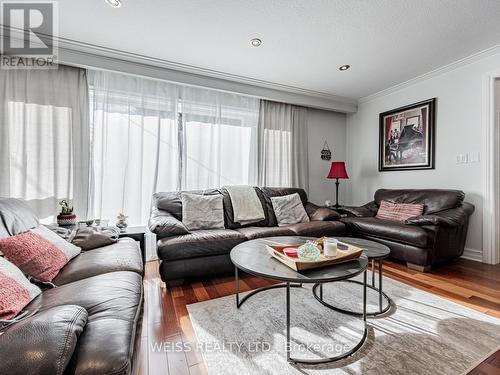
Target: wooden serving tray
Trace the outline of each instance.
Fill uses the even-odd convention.
[[[360,257],[364,249],[342,242],[338,241],[338,244],[348,248],[345,250],[337,249],[337,256],[333,258],[324,257],[323,253],[322,238],[315,242],[319,245],[321,252],[319,260],[315,261],[305,261],[301,260],[297,257],[289,257],[283,253],[283,249],[290,247],[298,247],[301,245],[284,245],[280,244],[272,245],[266,245],[266,248],[270,254],[273,257],[294,270],[299,271],[324,267],[349,261]]]

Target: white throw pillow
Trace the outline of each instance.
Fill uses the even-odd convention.
[[[182,193],[182,222],[190,231],[204,229],[215,229],[224,228],[223,196],[221,194],[213,195],[205,195]]]
[[[271,200],[275,215],[279,226],[285,226],[293,224],[308,222],[310,221],[298,193],[288,195],[276,197],[271,197]]]
[[[68,261],[80,254],[81,248],[76,246],[69,242],[64,239],[43,225],[41,225],[36,228],[29,231],[36,233],[51,243],[57,248],[64,253]]]

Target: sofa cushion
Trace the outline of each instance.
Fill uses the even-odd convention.
[[[114,244],[83,252],[67,264],[60,272],[52,282],[56,285],[63,285],[86,278],[111,272],[122,271],[130,271],[141,275],[143,271],[143,264],[140,250],[137,243],[133,240],[129,238],[122,238]]]
[[[20,313],[24,307],[30,303],[33,299],[41,293],[41,290],[35,285],[29,282],[29,281],[23,274],[21,270],[0,255],[0,320],[10,320]]]
[[[298,188],[282,188],[263,187],[261,190],[264,196],[266,203],[266,207],[268,218],[268,226],[273,227],[278,225],[276,217],[272,206],[271,197],[277,197],[284,196],[296,193],[300,196],[302,203],[305,207],[308,201],[307,194],[304,189]]]
[[[383,200],[377,213],[376,217],[380,219],[391,221],[399,222],[403,222],[408,219],[412,217],[418,216],[422,214],[424,207],[423,203],[392,203],[388,201]]]
[[[69,260],[64,253],[57,248],[53,244],[36,233],[30,231],[3,239],[0,239],[0,251],[4,254],[7,259],[20,268],[23,273],[39,281],[46,282],[52,281],[61,269],[67,264]]]
[[[278,226],[282,227],[288,225],[300,223],[309,222],[309,218],[303,205],[299,195],[296,193],[288,195],[277,197],[271,197],[272,206],[277,220]]]
[[[77,256],[81,252],[81,248],[69,242],[50,229],[43,225],[41,225],[36,228],[30,230],[30,231],[39,235],[51,243],[57,248],[65,255],[68,260],[70,260]]]
[[[245,228],[235,229],[244,236],[248,240],[259,238],[274,236],[279,236],[296,235],[289,227],[247,227]]]
[[[463,191],[454,190],[432,189],[380,189],[375,192],[374,199],[376,203],[379,207],[383,199],[393,203],[420,203],[424,204],[424,214],[432,214],[440,211],[457,207],[463,202],[465,195]]]
[[[374,218],[361,218],[349,217],[341,219],[355,234],[368,235],[372,237],[395,241],[419,247],[428,247],[432,245],[433,237],[432,233],[423,228],[411,225]]]
[[[73,305],[57,306],[24,319],[11,326],[0,335],[0,373],[12,375],[39,374],[62,375],[71,359],[77,344],[78,339],[84,329],[88,315],[86,310],[82,307]]]
[[[65,373],[76,373],[80,375],[95,374],[127,374],[131,372],[131,362],[133,353],[135,336],[135,329],[139,315],[142,301],[142,277],[134,272],[114,272],[88,278],[47,290],[37,297],[27,306],[26,310],[43,312],[56,306],[67,305],[77,305],[83,307],[88,313],[87,323],[83,332],[80,337],[72,359]]]
[[[23,233],[39,225],[39,220],[36,214],[23,200],[11,198],[0,198],[0,238],[3,238]]]
[[[206,195],[182,193],[182,207],[183,213],[182,218],[182,222],[189,231],[193,231],[207,229],[219,229],[224,228],[224,219],[223,198],[221,194],[213,195]]]
[[[157,252],[160,259],[165,260],[184,259],[222,254],[228,254],[233,247],[246,240],[245,236],[235,230],[225,229],[214,229],[210,230],[201,230],[195,231],[189,234],[172,237],[167,237],[159,240]]]
[[[346,229],[345,225],[341,222],[337,221],[310,221],[312,222],[295,224],[285,227],[286,228],[292,230],[295,234],[303,236],[319,237],[326,236],[341,236],[345,235]]]

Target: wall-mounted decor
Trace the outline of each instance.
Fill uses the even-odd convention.
[[[379,171],[404,170],[429,169],[434,169],[435,129],[435,108],[436,98],[427,100],[379,114]]]
[[[323,160],[330,161],[332,156],[331,150],[329,148],[327,141],[325,141],[324,144],[323,148],[321,151],[321,159]]]

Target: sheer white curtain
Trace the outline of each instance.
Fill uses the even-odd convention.
[[[306,108],[283,103],[261,100],[260,106],[258,155],[259,185],[263,186],[284,187],[300,187],[308,191],[308,149],[307,126],[307,112]]]
[[[114,221],[119,211],[129,215],[129,224],[143,224],[147,222],[152,194],[157,191],[174,191],[179,188],[179,163],[178,130],[176,118],[178,95],[178,87],[170,83],[103,71],[91,71],[89,77],[91,107],[92,155],[91,207],[92,217],[105,218]]]
[[[89,142],[88,109],[88,90],[85,70],[65,66],[61,66],[56,70],[0,70],[0,196],[13,197],[25,199],[38,213],[44,223],[54,222],[58,211],[58,200],[65,198],[74,199],[74,204],[77,215],[87,216]]]
[[[257,131],[259,108],[259,99],[194,87],[183,87],[181,96],[182,100],[183,151],[182,155],[184,168],[183,173],[182,188],[187,190],[196,189],[201,189],[226,185],[257,184]]]

